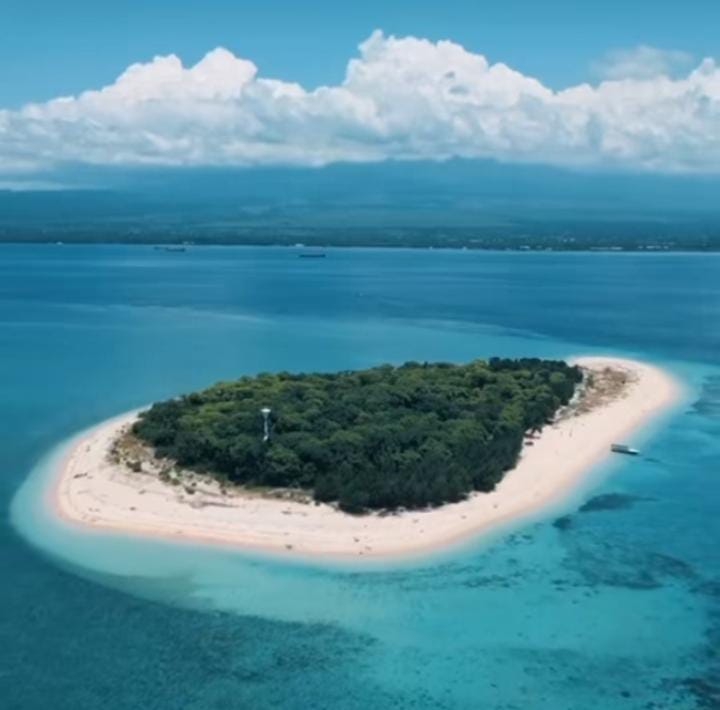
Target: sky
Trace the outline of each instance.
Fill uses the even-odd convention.
[[[463,158],[675,173],[720,173],[720,3],[715,0],[579,2],[568,0],[482,2],[465,0],[338,3],[325,0],[243,2],[226,0],[99,3],[85,0],[4,0],[0,20],[0,175],[43,174],[65,165],[162,165],[179,168],[206,165],[323,165],[334,162]]]

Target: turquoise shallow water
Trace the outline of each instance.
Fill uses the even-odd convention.
[[[11,708],[401,708],[583,709],[588,708],[718,708],[720,701],[720,369],[720,258],[705,255],[531,254],[351,250],[330,252],[326,260],[298,260],[290,250],[206,248],[173,255],[141,247],[2,247],[0,251],[0,424],[0,495],[6,510],[0,551],[4,579],[0,587],[0,707]],[[338,369],[406,359],[461,360],[487,355],[568,356],[589,351],[642,357],[669,368],[687,386],[687,399],[676,409],[634,438],[647,453],[641,460],[616,458],[597,468],[583,489],[554,509],[494,535],[424,559],[364,566],[283,560],[210,547],[170,544],[111,535],[80,535],[46,516],[41,499],[46,473],[68,437],[100,420],[147,402],[248,372],[283,369]]]

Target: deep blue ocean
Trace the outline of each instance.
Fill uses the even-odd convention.
[[[0,542],[0,709],[5,710],[186,710],[351,708],[533,710],[720,709],[720,255],[589,253],[508,253],[390,250],[329,250],[327,259],[299,259],[292,248],[192,248],[184,253],[166,253],[142,246],[0,246],[0,502],[4,511]],[[618,354],[646,359],[669,369],[687,388],[682,404],[631,439],[645,452],[640,459],[615,457],[593,471],[586,485],[569,500],[511,528],[426,558],[378,564],[319,563],[106,534],[78,534],[42,516],[41,496],[49,468],[70,436],[114,414],[241,374],[278,370],[336,370],[409,360],[463,361],[490,355],[564,357],[587,353]]]

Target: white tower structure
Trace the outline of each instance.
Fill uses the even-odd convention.
[[[264,428],[263,442],[268,442],[270,435],[270,429],[269,416],[272,410],[268,407],[265,407],[260,410],[263,416]]]

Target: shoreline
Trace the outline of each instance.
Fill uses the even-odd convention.
[[[614,368],[627,371],[632,378],[621,395],[586,412],[572,415],[544,428],[531,446],[524,446],[517,466],[508,472],[492,493],[472,493],[467,500],[428,510],[412,510],[389,514],[374,513],[358,516],[343,513],[326,504],[305,503],[261,496],[245,490],[223,493],[216,482],[198,477],[195,488],[163,482],[153,474],[134,472],[107,459],[109,449],[122,430],[130,425],[140,409],[105,421],[81,435],[59,462],[49,489],[50,512],[69,524],[88,530],[101,530],[180,541],[218,544],[248,550],[280,553],[290,557],[388,558],[435,552],[539,511],[569,496],[586,478],[591,468],[610,454],[610,445],[627,437],[678,401],[682,392],[677,382],[660,368],[640,361],[608,357],[581,357],[572,361],[590,369]]]

